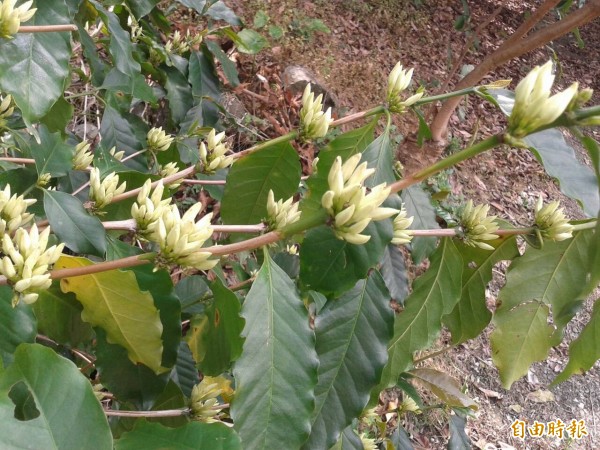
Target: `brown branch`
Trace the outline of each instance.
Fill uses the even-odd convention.
[[[44,25],[26,26],[22,26],[18,29],[18,33],[36,33],[53,32],[76,31],[78,30],[77,26],[73,24],[65,24],[61,25]]]
[[[195,170],[195,166],[191,166],[183,170],[167,177],[163,178],[162,181],[165,186],[178,180],[184,178],[193,174]],[[134,197],[138,195],[142,188],[139,188],[124,192],[121,194],[114,197],[111,202],[112,203],[118,202],[126,199]],[[158,185],[161,180],[157,180],[151,184],[151,188],[153,189]]]

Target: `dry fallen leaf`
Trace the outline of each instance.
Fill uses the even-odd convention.
[[[523,411],[523,407],[522,406],[517,404],[514,404],[509,406],[509,409],[519,414]]]
[[[535,391],[528,394],[527,397],[528,400],[538,403],[544,403],[552,401],[556,400],[555,399],[555,397],[553,393],[547,390],[543,390],[542,389]]]

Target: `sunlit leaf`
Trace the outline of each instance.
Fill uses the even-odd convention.
[[[234,375],[236,382],[236,391],[231,410],[231,414],[245,450],[279,448],[283,442],[287,448],[299,448],[309,435],[311,415],[314,407],[314,387],[317,382],[318,359],[314,347],[314,335],[309,326],[307,312],[296,291],[294,284],[284,272],[274,264],[269,255],[265,251],[264,262],[243,304],[242,315],[245,320],[243,353],[234,366]]]
[[[237,38],[238,50],[243,53],[250,54],[255,54],[259,52],[268,46],[268,41],[261,35],[257,32],[251,29],[246,28],[237,33]]]
[[[7,450],[27,448],[61,450],[91,448],[99,450],[112,450],[112,438],[105,414],[94,394],[90,382],[73,363],[63,358],[50,349],[36,344],[22,344],[16,351],[14,361],[7,369],[0,373],[0,447]],[[27,389],[35,402],[36,417],[23,421],[14,418],[15,405],[9,396],[12,387],[18,383]]]
[[[426,368],[413,369],[409,372],[411,376],[418,380],[430,390],[441,400],[450,407],[478,409],[477,405],[472,399],[462,392],[458,383],[455,379],[444,373],[434,369]]]

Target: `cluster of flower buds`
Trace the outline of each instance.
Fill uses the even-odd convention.
[[[199,153],[201,165],[199,169],[202,173],[211,174],[221,169],[231,166],[234,160],[234,156],[225,156],[231,150],[223,141],[225,134],[223,131],[217,135],[215,129],[211,129],[207,137],[206,142],[201,142],[199,148]]]
[[[122,160],[125,153],[124,151],[116,151],[116,147],[113,146],[109,151],[109,154],[118,161],[120,161]]]
[[[150,240],[156,240],[157,236],[156,232],[159,220],[170,208],[171,202],[171,197],[162,200],[164,189],[162,182],[158,183],[151,195],[150,194],[152,181],[149,178],[142,187],[137,197],[137,201],[132,205],[131,212],[132,217],[136,222],[136,228],[138,235]]]
[[[0,130],[6,125],[6,118],[10,117],[14,113],[14,108],[12,105],[12,95],[6,95],[0,102]]]
[[[108,175],[101,181],[100,178],[100,170],[97,168],[93,168],[90,172],[90,189],[89,196],[91,201],[94,202],[94,210],[100,210],[110,204],[115,196],[124,192],[126,188],[126,181],[119,185],[119,177],[114,171]]]
[[[165,45],[165,50],[169,53],[174,53],[180,55],[185,53],[190,50],[190,46],[188,42],[189,34],[189,29],[186,37],[183,37],[177,29],[173,34],[171,38]]]
[[[74,170],[86,170],[92,164],[94,156],[90,150],[91,144],[85,140],[76,145],[75,152],[72,162]]]
[[[157,128],[155,127],[148,131],[147,136],[147,143],[148,149],[152,152],[159,152],[168,150],[172,143],[174,138],[163,131],[162,127]]]
[[[25,22],[31,19],[35,13],[37,9],[30,9],[32,5],[33,1],[27,1],[15,9],[16,0],[4,0],[0,5],[0,38],[5,38],[9,39],[17,33],[22,22]]]
[[[482,204],[474,206],[472,200],[469,200],[460,213],[459,219],[461,230],[462,239],[467,245],[487,250],[494,250],[494,247],[482,241],[488,241],[498,239],[498,235],[494,234],[499,228],[496,222],[496,216],[488,216],[489,209],[489,205]]]
[[[564,216],[563,208],[559,208],[559,202],[557,201],[552,202],[544,206],[542,198],[539,196],[535,210],[535,223],[542,237],[556,241],[560,241],[568,239],[572,237],[573,226],[569,223],[568,219]]]
[[[22,195],[18,196],[14,193],[11,197],[11,188],[8,183],[3,190],[0,190],[0,238],[7,234],[11,235],[19,228],[25,225],[33,219],[33,214],[27,212],[27,208],[37,201],[34,199],[25,199]]]
[[[212,253],[201,251],[206,240],[210,238],[213,232],[210,222],[212,218],[212,212],[206,215],[196,223],[195,219],[202,207],[202,203],[196,203],[181,217],[177,205],[173,205],[163,212],[156,225],[156,230],[153,234],[153,239],[159,244],[160,252],[158,259],[159,263],[176,264],[184,267],[202,270],[209,270],[217,264],[218,259],[210,259]]]
[[[51,173],[46,172],[39,175],[37,180],[36,185],[43,188],[46,187],[51,180],[52,176]]]
[[[49,267],[57,261],[63,251],[64,243],[47,248],[50,227],[39,233],[35,223],[29,231],[19,227],[13,239],[6,233],[2,239],[2,250],[4,256],[0,265],[0,272],[7,278],[15,293],[13,300],[13,307],[21,300],[28,304],[36,301],[40,290],[48,289],[51,284],[50,276],[48,272]]]
[[[399,61],[390,74],[388,80],[387,99],[389,110],[396,113],[400,113],[404,112],[406,108],[414,104],[422,97],[424,93],[422,90],[418,90],[415,94],[403,100],[401,94],[409,87],[414,69],[405,70]]]
[[[284,202],[283,199],[275,202],[274,198],[274,194],[272,190],[270,190],[268,195],[267,208],[267,214],[268,216],[266,220],[269,229],[274,230],[279,230],[290,224],[295,222],[299,219],[301,214],[298,210],[298,203],[293,203],[293,196]]]
[[[161,178],[165,178],[180,171],[175,162],[171,162],[164,165],[160,165],[158,168],[158,174]],[[172,189],[178,188],[182,184],[177,181],[176,182],[168,183],[168,187]]]
[[[223,387],[211,377],[205,376],[200,383],[193,387],[190,400],[190,407],[193,419],[199,421],[209,423],[216,422],[215,416],[224,408],[219,408],[219,405],[217,397],[223,394]]]
[[[398,215],[394,218],[393,225],[393,238],[391,243],[395,245],[401,245],[409,243],[412,239],[412,235],[410,230],[408,228],[413,224],[414,217],[407,217],[407,213],[403,206]]]
[[[375,169],[368,169],[366,161],[359,165],[361,154],[356,154],[342,164],[341,157],[337,157],[332,166],[328,175],[329,190],[324,194],[321,201],[323,206],[333,219],[333,227],[335,235],[339,238],[353,244],[365,244],[371,236],[360,234],[372,220],[376,221],[385,219],[398,214],[398,210],[391,208],[380,207],[390,193],[390,188],[383,183],[374,187],[368,194],[364,183],[365,179],[374,173]]]
[[[315,100],[314,94],[311,90],[311,85],[307,84],[303,93],[302,100],[303,105],[300,111],[300,130],[301,136],[305,139],[314,139],[323,137],[326,135],[330,125],[333,121],[331,114],[331,108],[328,108],[324,113],[322,104],[323,96],[321,93]]]
[[[578,82],[574,83],[564,91],[551,96],[551,89],[555,77],[552,73],[552,60],[541,66],[536,66],[517,86],[515,90],[515,100],[513,109],[508,121],[508,128],[505,138],[509,144],[520,146],[525,145],[521,142],[522,138],[534,132],[540,128],[553,122],[562,115],[578,92]]]

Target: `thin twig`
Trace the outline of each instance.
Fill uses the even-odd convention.
[[[46,25],[24,26],[20,26],[17,33],[36,33],[53,32],[76,31],[78,30],[77,26],[73,24],[64,24],[60,25]]]
[[[35,164],[35,160],[30,158],[26,158],[6,157],[0,157],[0,161],[4,161],[11,162],[17,164]]]
[[[127,411],[109,410],[105,410],[104,413],[108,416],[125,417],[138,418],[142,418],[149,417],[147,418],[170,417],[176,417],[189,415],[191,411],[188,407],[184,409],[163,410],[155,411]]]

